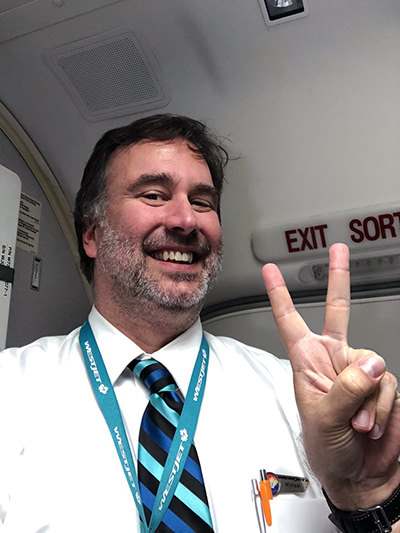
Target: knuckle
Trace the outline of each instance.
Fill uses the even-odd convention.
[[[366,348],[356,349],[357,356],[356,357],[357,360],[362,359],[366,359],[374,356],[378,356],[378,354],[374,351],[370,349]]]
[[[349,367],[344,371],[340,374],[343,390],[349,395],[354,398],[358,398],[363,397],[370,391],[371,387],[369,380],[361,373],[350,367]]]
[[[391,410],[390,407],[381,403],[377,403],[376,408],[376,418],[379,420],[381,420],[387,416]]]
[[[387,385],[397,389],[398,384],[398,380],[396,377],[396,376],[389,372],[386,372],[383,377],[381,382],[383,385]]]
[[[332,297],[332,296],[327,298],[327,304],[336,309],[345,309],[345,310],[349,309],[350,305],[350,298],[341,296],[336,296]]]

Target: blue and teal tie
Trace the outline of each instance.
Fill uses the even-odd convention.
[[[180,392],[173,378],[167,369],[160,363],[153,359],[139,360],[135,359],[129,366],[134,373],[145,385],[150,393],[150,399],[143,416],[139,434],[138,467],[138,475],[140,488],[147,524],[149,524],[150,518],[159,484],[183,406],[183,400]],[[212,533],[213,529],[205,487],[198,456],[193,442],[178,486],[160,525],[157,529],[157,533]]]

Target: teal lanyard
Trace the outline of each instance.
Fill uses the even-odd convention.
[[[126,478],[142,521],[142,532],[151,533],[155,532],[165,513],[174,494],[184,467],[195,433],[206,381],[209,358],[209,346],[203,332],[202,340],[192,374],[183,408],[162,475],[148,528],[144,513],[136,470],[118,402],[88,319],[80,330],[79,340],[91,385],[98,404],[102,412],[112,437]],[[175,468],[178,460],[179,469]]]

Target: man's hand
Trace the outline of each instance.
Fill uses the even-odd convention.
[[[263,275],[277,325],[283,341],[288,351],[294,374],[294,383],[296,398],[302,422],[305,449],[311,467],[333,503],[342,510],[354,510],[379,504],[387,499],[400,482],[400,470],[398,460],[400,452],[400,400],[397,394],[397,379],[387,371],[384,360],[370,350],[350,348],[347,343],[347,333],[350,311],[349,254],[346,245],[336,244],[330,248],[329,280],[326,304],[324,328],[321,336],[311,332],[294,307],[281,273],[274,264],[266,264],[263,269]]]

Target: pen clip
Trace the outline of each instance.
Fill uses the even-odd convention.
[[[253,499],[255,506],[258,524],[260,533],[266,533],[266,530],[264,518],[261,498],[260,494],[259,485],[257,479],[252,479],[251,484],[252,482],[252,493]]]

